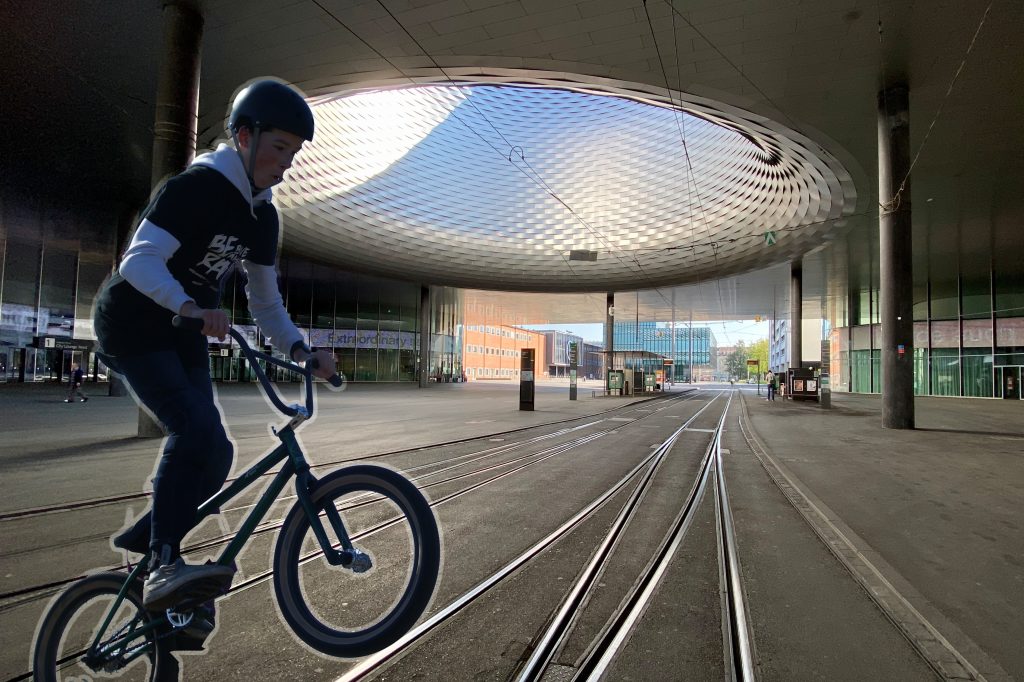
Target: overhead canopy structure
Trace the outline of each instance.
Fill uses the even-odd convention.
[[[324,97],[315,106],[319,132],[277,194],[287,217],[287,245],[296,252],[360,270],[457,286],[545,292],[629,290],[700,281],[788,261],[820,244],[823,233],[838,231],[857,207],[852,177],[834,157],[796,133],[745,112],[697,99],[675,107],[640,98],[563,89],[521,85],[433,85]]]
[[[993,270],[987,253],[1006,257],[993,271],[1012,282],[1022,276],[1018,231],[1022,215],[1018,189],[1024,182],[1020,32],[1024,11],[1020,2],[750,2],[639,0],[449,0],[321,2],[312,0],[195,0],[203,25],[198,145],[206,148],[222,135],[227,102],[249,79],[271,75],[296,84],[315,102],[322,135],[302,157],[294,181],[279,192],[286,207],[285,249],[333,265],[415,281],[487,289],[576,292],[659,288],[651,299],[668,308],[670,287],[704,280],[690,306],[718,316],[741,317],[753,306],[739,293],[786,290],[773,265],[803,256],[805,302],[877,281],[877,96],[884,84],[908,84],[913,173],[915,289],[938,272],[984,284]],[[25,0],[4,3],[5,40],[0,46],[4,128],[0,149],[6,186],[46,205],[87,199],[121,207],[126,223],[149,195],[156,83],[161,57],[161,3],[113,2],[53,5],[46,11]],[[992,226],[983,241],[969,238],[978,224]]]

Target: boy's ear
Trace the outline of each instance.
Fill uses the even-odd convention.
[[[236,134],[240,148],[248,148],[251,141],[251,131],[248,126],[240,126]]]

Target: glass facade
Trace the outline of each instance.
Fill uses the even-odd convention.
[[[62,380],[73,362],[78,362],[94,376],[106,371],[95,359],[89,339],[93,338],[91,308],[96,291],[113,267],[118,213],[84,205],[65,210],[55,203],[12,198],[5,193],[0,196],[0,382]],[[48,337],[52,346],[71,346],[67,348],[50,347],[42,340]]]
[[[668,374],[676,381],[690,381],[702,367],[710,371],[712,362],[716,355],[716,340],[709,327],[677,326],[674,333],[669,324],[652,322],[616,322],[614,326],[614,349],[616,353],[625,352],[626,364],[624,368],[648,371],[653,371],[662,369],[660,361],[636,359],[632,364],[627,353],[634,351],[652,353],[673,360],[674,374]]]
[[[351,382],[418,382],[419,371],[421,286],[415,284],[344,272],[328,266],[293,257],[283,257],[279,265],[282,292],[287,310],[312,347],[333,351],[339,369]],[[447,382],[462,376],[462,312],[460,291],[437,286],[431,293],[429,361],[428,374],[431,381]],[[247,310],[243,276],[237,272],[225,292],[223,305],[230,313],[233,324],[250,330],[250,335],[259,344],[265,343]],[[251,380],[237,349],[212,344],[214,378],[222,380]],[[218,356],[226,349],[232,361],[225,370],[218,371]]]
[[[95,296],[114,267],[119,215],[92,211],[82,207],[63,213],[54,208],[23,203],[3,202],[0,224],[0,382],[62,381],[74,361],[82,365],[93,379],[106,379],[106,367],[95,357],[92,312]],[[312,346],[333,350],[341,371],[353,382],[414,382],[419,378],[421,287],[417,284],[353,274],[297,258],[282,257],[280,266],[282,294],[288,311]],[[458,290],[436,286],[431,293],[429,361],[428,374],[434,381],[450,381],[462,374],[462,295]],[[223,305],[231,320],[258,347],[265,343],[247,310],[243,274],[235,272],[225,286]],[[211,373],[217,381],[255,381],[252,369],[231,344],[211,343]],[[295,378],[288,373],[271,369],[272,378],[281,382]],[[72,348],[47,348],[48,343]]]
[[[1024,370],[1024,277],[1019,274],[1019,230],[1014,224],[979,224],[966,231],[961,224],[915,227],[913,309],[914,319],[914,390],[917,395],[993,398],[1020,398],[1019,378]],[[851,253],[845,307],[836,306],[830,340],[833,351],[831,362],[834,389],[877,394],[882,389],[879,311],[879,284],[877,280],[877,243],[872,243],[870,231],[867,238],[847,247]],[[924,222],[932,220],[926,208]]]

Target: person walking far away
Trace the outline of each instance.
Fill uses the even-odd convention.
[[[767,400],[774,401],[775,391],[775,374],[770,370],[766,373],[767,395]]]
[[[314,116],[301,94],[284,83],[267,79],[252,82],[238,93],[230,109],[227,128],[233,142],[197,157],[185,171],[161,184],[143,213],[119,268],[104,285],[97,299],[94,322],[103,361],[126,379],[137,400],[161,422],[168,433],[153,482],[152,509],[113,540],[114,546],[151,556],[142,596],[146,609],[163,610],[184,599],[201,601],[225,593],[235,570],[231,566],[186,564],[180,556],[182,540],[194,525],[196,508],[222,487],[232,466],[235,448],[226,433],[215,400],[209,368],[207,337],[226,338],[230,319],[220,307],[222,289],[230,272],[239,261],[247,277],[246,293],[251,314],[272,344],[297,362],[316,360],[315,375],[326,379],[335,373],[334,356],[326,351],[311,352],[285,310],[277,283],[276,259],[279,240],[279,220],[270,189],[281,181],[304,143],[313,139]],[[171,327],[174,315],[203,319],[202,334]]]
[[[69,379],[69,390],[68,397],[63,401],[66,403],[73,403],[76,393],[82,403],[87,402],[88,398],[80,389],[84,380],[84,373],[78,363],[72,363],[71,372]]]

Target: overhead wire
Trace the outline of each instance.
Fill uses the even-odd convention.
[[[953,91],[954,87],[964,68],[992,8],[994,0],[990,0],[982,15],[962,58],[951,79],[948,87],[934,114],[923,138],[905,174],[892,198],[886,202],[878,202],[884,214],[898,210],[902,196],[913,169],[917,163],[925,146]],[[878,29],[883,101],[888,109],[885,91],[889,88],[885,66],[885,46],[883,38],[883,23],[881,17],[881,9],[876,1],[876,9],[878,16]]]
[[[554,190],[526,158],[525,152],[521,146],[512,145],[470,97],[470,102],[478,112],[509,146],[508,160],[515,167],[529,177],[562,206],[597,239],[608,247],[607,253],[614,256],[622,265],[628,265],[621,255],[629,251],[616,247],[599,231],[595,228],[564,200]],[[424,55],[428,57],[438,70],[454,85],[454,80],[390,10],[384,5],[383,0],[377,0],[378,4],[385,10],[392,19],[413,41]],[[654,291],[668,303],[668,297],[656,286],[656,282],[644,268],[638,259],[634,257],[632,263],[639,271],[642,277],[652,284]],[[517,151],[522,164],[531,170],[533,176],[527,174],[512,160]],[[397,70],[402,73],[395,65],[388,61]],[[570,273],[577,274],[570,267]],[[348,31],[353,32],[349,27],[345,26]],[[568,262],[563,253],[563,258]]]
[[[667,72],[648,7],[647,0],[643,0],[643,7],[669,98],[674,112],[686,163],[687,175],[686,183],[687,193],[687,207],[689,222],[692,227],[692,202],[689,190],[692,182],[694,194],[712,253],[714,265],[718,268],[718,243],[712,239],[711,231],[694,171],[685,133],[685,114],[681,93],[677,107],[673,95],[673,89],[670,84]],[[671,10],[674,51],[677,85],[682,82],[679,64],[678,38],[675,19],[676,13]],[[716,289],[721,317],[725,316],[720,280],[716,279]],[[696,243],[692,241],[689,247],[695,261],[696,259]],[[673,11],[674,9],[670,0],[666,0]]]
[[[466,100],[507,145],[509,150],[507,154],[499,150],[484,136],[455,112],[451,111],[451,116],[478,137],[493,150],[560,204],[597,239],[608,247],[609,251],[624,265],[629,265],[621,258],[620,251],[600,231],[595,228],[553,190],[540,174],[526,159],[525,152],[521,146],[513,145],[508,139],[479,107],[471,96]],[[414,85],[421,85],[396,64],[373,46],[318,0],[312,1],[337,23]],[[442,74],[451,86],[460,87],[455,80],[439,63],[381,0],[377,0],[378,4]],[[524,167],[529,168],[530,174],[512,159],[516,156],[516,149]],[[637,268],[642,271],[642,266],[636,261]]]

